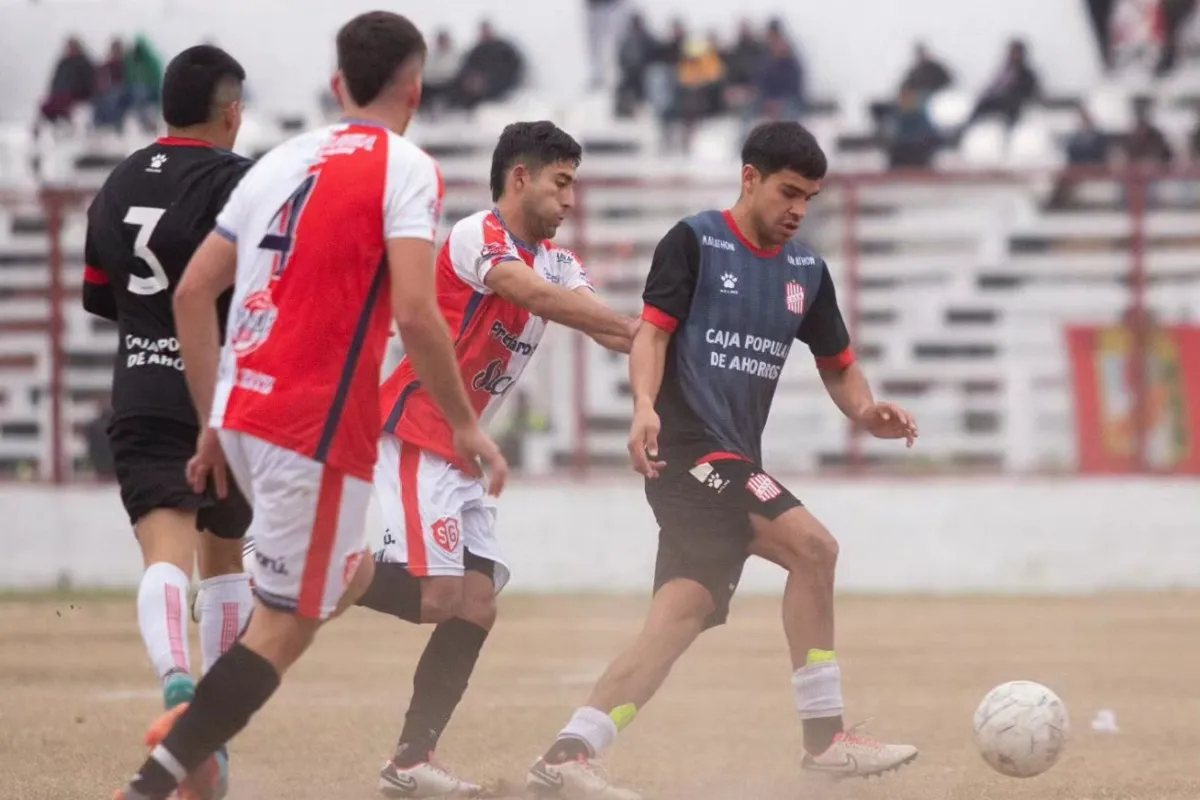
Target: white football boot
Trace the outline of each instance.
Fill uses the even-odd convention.
[[[565,800],[641,800],[641,795],[633,791],[616,787],[610,783],[603,769],[597,762],[582,758],[557,764],[549,764],[542,757],[527,772],[526,790],[539,798],[561,798]]]
[[[919,753],[914,746],[887,744],[855,734],[860,725],[836,734],[830,747],[819,755],[804,754],[801,766],[805,770],[840,777],[867,777],[893,771],[913,761]]]
[[[381,770],[378,786],[379,792],[387,798],[467,798],[480,797],[484,792],[484,787],[459,778],[433,761],[429,760],[410,767],[403,768],[397,767],[393,761],[386,762]]]

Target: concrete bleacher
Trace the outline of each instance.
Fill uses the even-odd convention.
[[[861,439],[856,450],[869,464],[908,458],[911,465],[1031,469],[1070,468],[1075,458],[1069,363],[1063,341],[1065,324],[1114,324],[1128,308],[1133,224],[1116,181],[1095,179],[1078,187],[1079,208],[1047,211],[1052,169],[1061,162],[1054,137],[1068,128],[1061,109],[1040,109],[1002,144],[986,126],[939,159],[968,171],[953,178],[888,180],[874,173],[883,157],[876,147],[842,153],[837,143],[866,119],[843,103],[825,110],[813,125],[830,151],[834,172],[802,233],[829,261],[845,308],[856,308],[856,347],[878,394],[906,405],[919,416],[923,437],[915,457],[893,443]],[[560,242],[579,251],[609,302],[632,314],[640,310],[640,291],[652,248],[675,220],[701,209],[730,205],[737,195],[736,126],[723,121],[700,131],[691,157],[659,154],[656,124],[646,117],[614,123],[593,98],[561,111],[528,96],[469,120],[419,121],[410,134],[439,159],[448,184],[443,229],[490,203],[486,183],[494,138],[508,120],[553,117],[579,137],[586,150],[577,212],[560,233]],[[52,136],[34,142],[0,129],[0,474],[47,475],[51,457],[50,247],[37,186],[96,188],[115,162],[146,138]],[[556,470],[582,449],[590,465],[624,464],[629,408],[625,360],[563,330],[550,335],[525,383],[550,425],[527,439],[530,469]],[[83,205],[64,210],[62,233],[62,405],[68,465],[83,466],[87,458],[82,428],[95,418],[106,393],[116,341],[113,326],[85,315],[78,303],[84,235]],[[1143,230],[1150,308],[1162,323],[1200,318],[1200,180],[1182,179],[1154,184]],[[784,373],[766,440],[767,462],[780,470],[810,470],[847,464],[850,453],[845,425],[822,388],[810,356],[798,347]],[[238,149],[255,156],[285,135],[279,127],[250,115]],[[965,112],[953,97],[941,101],[937,113],[949,120]],[[855,215],[848,229],[847,188],[856,173]],[[849,286],[849,262],[857,263],[856,292]],[[1035,172],[997,174],[1014,167]]]

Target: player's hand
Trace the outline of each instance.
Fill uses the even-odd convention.
[[[470,463],[486,468],[486,475],[488,482],[488,494],[498,497],[504,489],[507,480],[509,467],[500,449],[494,441],[477,425],[454,431],[454,445],[456,452]],[[485,470],[480,469],[481,474]]]
[[[919,434],[916,422],[910,413],[894,403],[879,402],[871,405],[862,411],[857,420],[858,425],[876,437],[883,439],[905,439],[907,447],[912,448]]]
[[[658,437],[661,427],[660,418],[651,406],[635,412],[628,447],[634,470],[648,478],[655,479],[659,477],[660,470],[666,466],[666,462],[659,460],[658,449]]]
[[[203,494],[211,477],[218,498],[224,500],[228,495],[228,476],[226,459],[215,429],[205,426],[198,439],[196,453],[188,462],[186,470],[187,478],[193,490],[198,494]]]

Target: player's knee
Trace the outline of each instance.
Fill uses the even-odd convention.
[[[494,592],[476,592],[468,593],[463,596],[459,617],[476,625],[485,630],[491,630],[495,623],[497,616],[497,605]]]
[[[839,545],[832,535],[821,526],[801,529],[790,537],[785,551],[788,562],[785,566],[791,571],[823,572],[831,572],[835,570],[839,552]]]
[[[839,552],[838,542],[822,524],[802,509],[798,509],[769,523],[755,524],[755,538],[751,546],[751,552],[772,561],[790,572],[800,572],[810,574],[831,574],[835,570]]]
[[[433,577],[422,580],[421,605],[421,623],[441,623],[460,616],[463,606],[463,582],[461,577]]]

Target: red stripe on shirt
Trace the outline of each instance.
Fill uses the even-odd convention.
[[[724,460],[734,460],[746,462],[751,460],[739,454],[728,452],[718,451],[703,456],[695,461],[696,465],[714,462]]]
[[[84,272],[84,279],[85,283],[97,286],[105,286],[109,284],[109,279],[104,271],[96,267],[86,264]]]
[[[667,333],[673,333],[679,325],[679,321],[665,312],[653,306],[645,305],[642,314],[642,319]]]
[[[855,362],[855,353],[851,347],[848,347],[837,355],[828,357],[817,357],[816,361],[819,370],[838,371],[845,370]]]

